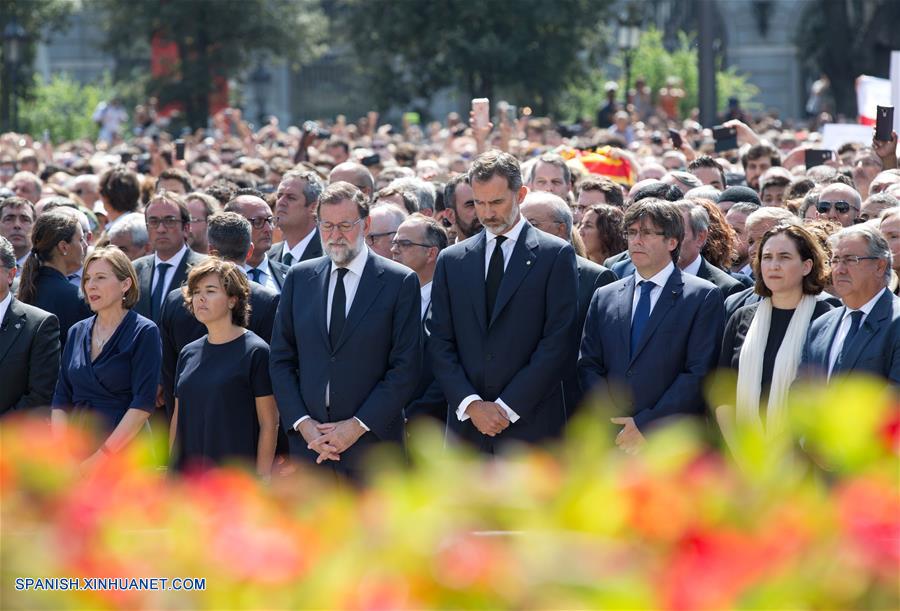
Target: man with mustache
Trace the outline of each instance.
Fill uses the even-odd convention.
[[[419,280],[412,270],[371,252],[364,242],[370,228],[368,197],[350,183],[338,182],[327,186],[317,202],[318,227],[325,257],[296,263],[286,275],[272,336],[270,373],[284,428],[288,433],[291,455],[304,463],[325,465],[353,479],[360,479],[365,451],[386,442],[403,443],[402,409],[412,398],[418,382],[422,356],[422,339]]]

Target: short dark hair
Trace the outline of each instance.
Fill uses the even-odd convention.
[[[677,262],[679,258],[681,245],[684,238],[684,221],[680,209],[667,201],[650,197],[634,203],[626,210],[623,224],[626,229],[632,225],[646,219],[650,221],[660,229],[666,239],[673,238],[677,241],[676,247],[671,253],[673,262]]]
[[[459,184],[464,183],[468,184],[468,174],[459,174],[449,179],[444,187],[444,202],[445,208],[456,211],[455,193]]]
[[[206,188],[203,192],[213,197],[220,202],[223,206],[233,198],[234,193],[237,189],[236,185],[228,180],[218,179]]]
[[[512,191],[519,191],[523,184],[520,164],[514,156],[498,150],[491,150],[476,156],[468,173],[468,183],[479,182],[486,182],[497,175],[503,176],[507,182],[508,188]]]
[[[769,157],[772,166],[781,166],[781,156],[777,149],[766,143],[759,143],[748,148],[741,156],[741,163],[745,170],[747,165],[748,161],[755,160],[765,157]]]
[[[347,141],[339,138],[330,138],[326,143],[326,147],[339,147],[343,150],[345,154],[349,154],[350,150],[349,145]]]
[[[365,218],[369,216],[369,204],[368,199],[362,191],[355,186],[346,182],[340,181],[327,186],[318,199],[316,211],[316,215],[319,216],[322,205],[329,205],[338,204],[346,199],[356,204],[360,218]]]
[[[182,295],[185,306],[193,315],[192,301],[191,296],[202,278],[210,274],[218,275],[225,291],[227,297],[235,297],[237,301],[231,311],[232,324],[246,328],[249,321],[250,311],[250,288],[248,279],[235,263],[216,257],[209,257],[191,268],[186,283],[182,288]]]
[[[826,254],[819,241],[813,234],[801,225],[791,224],[778,224],[765,233],[760,240],[752,265],[755,279],[754,291],[764,297],[771,297],[773,292],[765,285],[761,269],[761,263],[765,243],[771,238],[779,234],[784,234],[794,242],[799,254],[801,261],[812,260],[813,266],[810,273],[803,277],[802,287],[803,293],[809,295],[817,295],[821,293],[830,280],[830,273]]]
[[[148,202],[144,210],[145,219],[150,206],[155,202],[160,201],[171,203],[178,207],[181,220],[184,225],[190,223],[190,215],[189,210],[186,205],[184,196],[174,192],[163,190],[153,196]]]
[[[624,207],[624,197],[621,186],[608,178],[591,175],[584,178],[576,184],[576,199],[582,192],[589,191],[598,191],[603,193],[607,204],[613,205],[619,207]]]
[[[193,187],[191,177],[187,172],[179,168],[168,168],[159,174],[156,184],[157,190],[161,181],[169,179],[180,181],[188,194],[193,191]]]
[[[210,249],[216,251],[221,258],[230,261],[244,263],[247,254],[252,240],[252,229],[249,221],[238,213],[232,212],[223,212],[212,215],[207,221],[207,233]]]
[[[691,172],[696,169],[701,168],[707,168],[717,170],[720,176],[723,189],[727,186],[725,172],[721,164],[709,155],[702,155],[692,160],[688,165],[688,171]]]
[[[25,207],[30,210],[33,222],[35,219],[35,209],[34,205],[31,201],[21,197],[15,196],[4,198],[0,198],[0,216],[2,216],[4,209],[8,207]]]
[[[632,205],[642,200],[650,198],[655,199],[659,199],[671,202],[677,201],[683,199],[683,192],[676,186],[665,183],[661,181],[655,181],[638,189],[634,194],[631,201]]]
[[[124,213],[136,211],[140,200],[141,192],[138,176],[122,164],[108,169],[99,178],[99,193],[106,198],[111,208],[117,212]]]
[[[425,239],[428,244],[433,247],[437,247],[438,253],[448,246],[449,242],[449,238],[447,232],[441,224],[435,219],[417,212],[410,215],[404,222],[413,221],[425,225]]]

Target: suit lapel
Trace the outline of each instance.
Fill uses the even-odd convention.
[[[2,362],[6,354],[25,327],[25,315],[18,307],[16,299],[14,297],[10,302],[3,321],[0,321],[0,362]]]
[[[873,336],[881,326],[881,322],[890,317],[891,309],[891,300],[892,298],[890,294],[883,294],[876,303],[870,314],[866,318],[851,343],[844,359],[840,359],[840,370],[845,371],[852,370],[859,358]]]
[[[635,352],[631,357],[632,363],[647,344],[655,331],[679,298],[683,289],[683,281],[681,271],[676,267],[663,289],[653,309]]]
[[[330,339],[328,334],[327,317],[327,305],[330,277],[331,263],[330,259],[325,259],[318,267],[315,274],[311,276],[310,281],[314,287],[318,287],[319,304],[315,309],[316,324],[319,328],[326,346],[330,346]],[[317,293],[315,289],[311,293],[314,297]]]
[[[155,267],[153,254],[151,255],[146,265],[141,266],[138,271],[138,277],[140,291],[139,298],[140,309],[147,313],[148,318],[151,310],[151,301],[152,285]]]
[[[315,258],[322,256],[321,239],[317,228],[314,229],[314,234],[301,256],[300,260],[303,261]]]
[[[633,303],[634,281],[634,275],[626,276],[626,282],[619,288],[618,303],[618,310],[616,314],[616,320],[620,321],[619,327],[620,337],[620,346],[630,347],[630,337]]]
[[[467,293],[471,296],[475,314],[483,332],[487,331],[486,297],[485,278],[485,262],[486,232],[482,231],[471,240],[472,244],[467,246],[467,252],[464,262],[473,278],[469,285],[471,290]]]
[[[334,350],[336,352],[352,333],[355,328],[362,320],[365,314],[374,302],[383,287],[384,283],[381,277],[384,271],[377,259],[377,255],[370,253],[367,260],[343,330]]]
[[[494,322],[515,293],[519,286],[526,276],[537,257],[535,253],[539,245],[537,237],[530,225],[526,223],[522,229],[522,233],[514,246],[510,259],[502,278],[490,324]]]

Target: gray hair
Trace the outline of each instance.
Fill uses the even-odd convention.
[[[109,229],[108,236],[111,239],[130,232],[132,243],[134,246],[139,248],[145,246],[149,241],[149,237],[143,213],[133,212],[124,215],[114,223],[114,225]]]
[[[703,185],[701,186],[691,188],[683,197],[688,200],[701,199],[706,199],[717,203],[721,191],[710,185]]]
[[[11,270],[17,268],[17,261],[12,244],[4,237],[0,236],[0,267]]]
[[[702,187],[704,186],[701,180],[692,174],[688,172],[680,170],[672,170],[667,172],[667,174],[676,180],[687,185],[692,189]],[[719,198],[716,197],[712,200],[714,201]],[[705,199],[712,199],[708,197]]]
[[[728,213],[734,212],[742,214],[749,215],[758,211],[761,207],[751,202],[736,202],[729,208]]]
[[[571,171],[562,156],[554,153],[545,153],[536,159],[530,166],[528,177],[528,184],[533,183],[537,166],[542,163],[554,166],[561,170],[563,174],[563,180],[567,188],[571,185]]]
[[[287,172],[282,176],[281,183],[296,180],[302,180],[304,184],[302,192],[306,201],[306,207],[316,204],[320,195],[324,189],[324,184],[318,175],[312,171],[306,171],[292,170]]]
[[[207,234],[210,249],[218,252],[220,257],[231,262],[244,264],[251,242],[252,230],[250,222],[243,216],[235,212],[223,212],[215,214],[208,219]]]
[[[694,236],[697,236],[700,232],[709,230],[710,220],[708,212],[699,204],[693,201],[685,200],[681,200],[673,203],[680,211],[687,213],[687,217],[688,223]]]
[[[402,177],[395,179],[389,183],[388,188],[394,188],[400,191],[405,192],[412,193],[417,201],[419,211],[427,209],[434,210],[436,195],[436,191],[433,184],[418,177]]]
[[[801,224],[800,219],[787,209],[775,207],[761,207],[750,214],[746,220],[746,227],[749,231],[749,228],[760,222],[769,221],[776,223],[780,223],[784,222],[797,225]]]
[[[883,234],[876,228],[866,223],[862,224],[845,227],[833,234],[829,238],[829,243],[833,249],[841,239],[857,237],[861,237],[867,242],[867,256],[876,258],[881,260],[885,260],[887,264],[884,275],[884,282],[886,286],[890,282],[893,262],[891,250]]]
[[[553,218],[554,222],[561,223],[565,225],[567,235],[571,242],[574,223],[574,221],[571,209],[563,199],[556,195],[548,192],[540,192],[534,191],[528,193],[522,203],[522,207],[531,204],[542,204],[551,206],[553,210]]]
[[[523,184],[521,169],[518,160],[508,153],[496,150],[491,150],[477,156],[473,161],[467,176],[469,184],[476,182],[486,182],[497,175],[505,178],[509,189],[515,192],[519,191]]]
[[[406,219],[408,215],[406,211],[395,205],[389,204],[383,204],[372,207],[370,210],[369,216],[373,217],[384,216],[389,217],[392,219],[394,230],[401,225]]]

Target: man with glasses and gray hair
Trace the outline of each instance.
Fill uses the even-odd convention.
[[[887,288],[892,268],[892,255],[887,241],[877,229],[868,225],[859,225],[845,228],[832,235],[829,241],[832,247],[831,264],[834,293],[840,297],[844,305],[822,316],[811,324],[804,352],[803,362],[810,368],[830,378],[836,375],[854,372],[863,372],[884,378],[895,384],[900,382],[900,300]]]
[[[17,262],[12,244],[5,237],[0,237],[0,369],[3,373],[3,383],[0,387],[0,416],[12,410],[24,410],[49,405],[58,376],[60,347],[59,324],[56,316],[38,308],[21,302],[9,291],[16,274]]]
[[[839,182],[835,182],[824,187],[819,195],[817,206],[819,217],[832,221],[846,227],[854,225],[857,221],[861,208],[861,198],[859,193],[852,187]]]
[[[246,262],[243,268],[251,280],[280,293],[283,285],[285,276],[289,268],[285,265],[272,258],[265,256],[272,246],[272,239],[274,227],[274,217],[271,209],[259,192],[253,189],[242,189],[237,192],[235,197],[225,205],[224,211],[237,213],[247,219],[252,228],[252,240],[253,248],[246,258]]]

